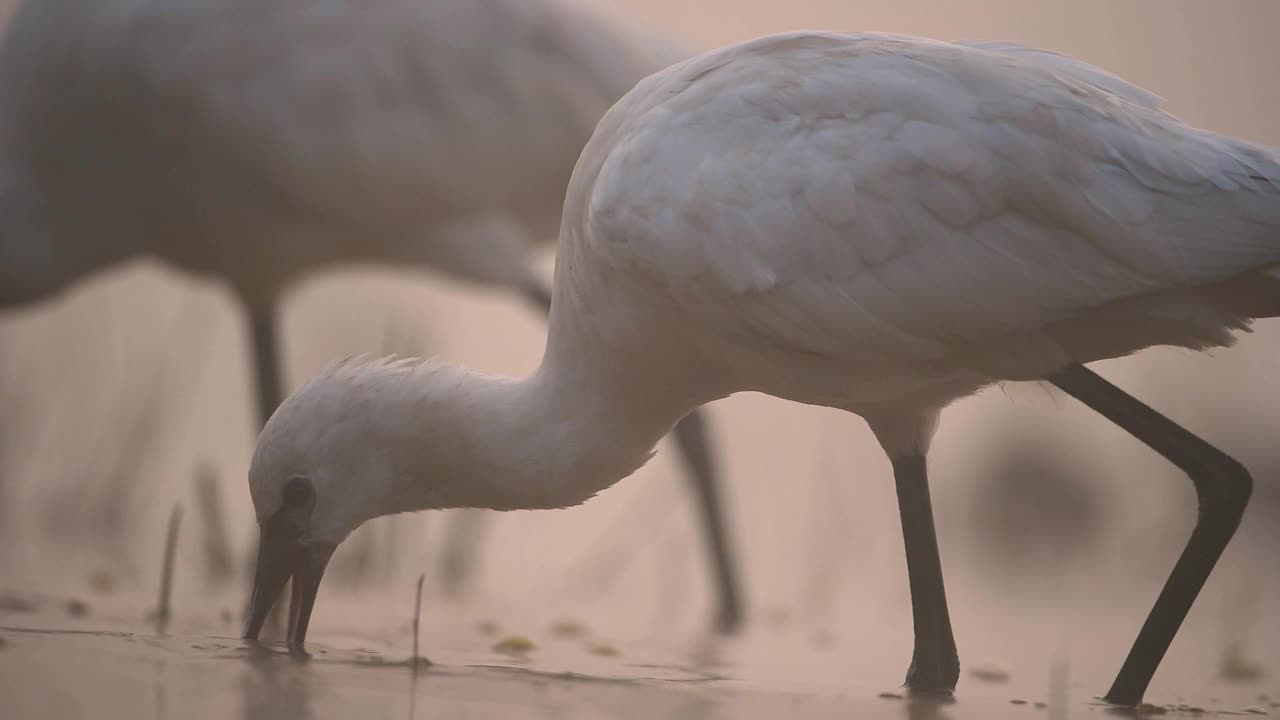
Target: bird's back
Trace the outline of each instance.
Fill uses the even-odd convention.
[[[14,16],[0,60],[0,98],[8,150],[53,193],[91,203],[94,212],[149,225],[142,238],[184,264],[216,272],[219,259],[240,241],[267,266],[276,252],[280,264],[337,260],[399,252],[407,234],[439,219],[499,211],[539,227],[555,227],[571,166],[599,116],[637,80],[663,65],[606,23],[554,0],[384,0],[373,4],[338,0],[104,0],[29,0]]]
[[[1083,63],[1006,46],[974,47],[894,36],[798,33],[762,39],[687,61],[643,82],[605,117],[579,163],[569,194],[558,280],[595,304],[621,288],[658,298],[682,323],[731,347],[784,352],[854,366],[968,367],[989,378],[1035,377],[1071,359],[1087,361],[1162,342],[1200,346],[1227,342],[1227,330],[1262,312],[1216,295],[1197,305],[1177,293],[1194,293],[1280,264],[1280,161],[1269,149],[1195,130],[1159,110],[1155,97]],[[1132,317],[1113,329],[1078,325],[1106,309],[1137,305]]]

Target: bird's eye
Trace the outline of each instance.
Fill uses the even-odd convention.
[[[287,507],[302,509],[308,509],[315,504],[315,491],[311,481],[307,477],[293,476],[287,480],[282,490],[283,504]]]

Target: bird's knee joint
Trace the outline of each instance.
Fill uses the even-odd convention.
[[[1254,481],[1251,474],[1243,464],[1228,455],[1223,454],[1218,456],[1209,464],[1204,475],[1205,480],[1197,484],[1197,491],[1202,506],[1229,508],[1242,512],[1247,505],[1252,493]]]

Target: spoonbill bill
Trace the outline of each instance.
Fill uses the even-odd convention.
[[[551,301],[532,264],[537,242],[554,238],[572,166],[600,116],[640,79],[686,54],[665,39],[628,32],[561,0],[384,0],[370,4],[332,0],[264,4],[258,0],[151,0],[131,1],[26,0],[11,15],[0,51],[0,306],[11,308],[51,297],[87,275],[139,255],[157,257],[179,268],[224,280],[238,296],[249,320],[261,423],[282,398],[276,309],[283,294],[300,278],[323,268],[361,263],[427,267],[482,284],[511,288],[545,311]],[[718,624],[732,630],[742,618],[704,427],[693,417],[676,431],[701,505],[721,599]]]
[[[1189,127],[1160,109],[1156,97],[1099,69],[1058,55],[1002,44],[955,44],[894,35],[800,32],[761,38],[684,61],[643,80],[603,117],[577,163],[566,199],[555,272],[550,328],[542,364],[526,378],[489,377],[445,364],[403,360],[343,360],[309,382],[277,409],[260,436],[247,478],[263,537],[245,637],[253,639],[286,578],[293,578],[288,642],[301,651],[326,560],[354,527],[383,514],[438,508],[547,509],[578,505],[638,469],[672,425],[705,403],[747,390],[862,416],[888,455],[895,475],[912,599],[915,644],[906,684],[914,691],[952,691],[960,669],[948,612],[927,480],[926,455],[943,406],[996,382],[1047,379],[1186,471],[1200,499],[1198,524],[1106,698],[1115,704],[1136,704],[1245,510],[1253,482],[1243,466],[1084,367],[1159,344],[1198,349],[1224,345],[1253,318],[1280,315],[1280,161],[1272,150]]]

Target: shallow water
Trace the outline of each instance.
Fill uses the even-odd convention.
[[[1041,665],[1046,650],[1032,633],[1002,644],[1000,632],[969,648],[972,658],[999,646],[1019,654],[1008,663],[970,662],[971,668],[1010,676],[1004,681],[983,680],[967,671],[953,701],[903,698],[897,687],[908,645],[888,658],[878,637],[813,632],[778,621],[741,639],[653,634],[612,636],[581,621],[557,623],[534,610],[505,623],[473,608],[443,604],[424,613],[422,653],[433,663],[414,672],[410,665],[409,617],[372,617],[340,599],[318,615],[308,660],[291,657],[279,646],[241,642],[228,618],[180,618],[171,634],[155,634],[128,603],[115,600],[81,618],[68,615],[63,597],[27,597],[34,610],[0,612],[0,718],[337,718],[341,717],[594,718],[609,717],[774,718],[784,713],[805,718],[891,718],[955,720],[1045,717],[1055,720],[1116,711],[1093,698],[1104,689],[1113,658],[1095,657],[1094,650],[1049,650],[1050,662]],[[1241,713],[1252,707],[1279,714],[1280,687],[1261,679],[1232,684],[1216,677],[1217,654],[1178,643],[1147,699],[1162,706],[1198,706],[1210,712]],[[508,631],[528,636],[535,647],[525,654],[507,655],[492,649]],[[1272,647],[1250,658],[1273,668],[1280,658]],[[1052,658],[1057,657],[1060,691],[1049,691]],[[1110,627],[1102,621],[1089,631],[1106,635]]]

